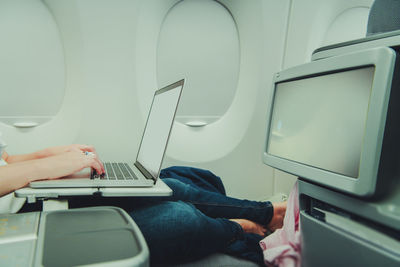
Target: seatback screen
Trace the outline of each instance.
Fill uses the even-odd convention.
[[[276,84],[270,130],[267,146],[267,152],[272,155],[321,169],[356,178],[359,174],[361,152],[374,73],[375,68],[371,66],[362,68],[333,73],[290,81],[283,82]]]

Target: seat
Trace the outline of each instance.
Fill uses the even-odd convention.
[[[258,267],[259,265],[253,262],[235,257],[220,253],[216,253],[199,260],[183,264],[172,265],[167,267],[203,267],[207,266],[218,267]]]

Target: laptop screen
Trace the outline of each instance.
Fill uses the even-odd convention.
[[[163,158],[167,145],[170,133],[183,86],[183,80],[178,82],[161,89],[160,89],[155,93],[146,124],[136,161],[142,165],[153,177],[157,178],[160,170]]]

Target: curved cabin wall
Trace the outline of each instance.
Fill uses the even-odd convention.
[[[187,79],[181,106],[171,137],[164,165],[190,165],[211,170],[222,178],[230,195],[254,199],[261,199],[279,192],[289,193],[294,177],[275,171],[261,162],[261,154],[264,143],[265,124],[268,98],[273,74],[281,69],[306,62],[315,48],[333,42],[360,37],[371,1],[330,0],[320,4],[312,0],[294,1],[254,0],[250,1],[236,0],[70,0],[66,1],[52,0],[5,0],[0,3],[0,34],[9,49],[0,51],[0,55],[8,60],[0,63],[0,89],[2,93],[0,109],[0,130],[9,145],[9,153],[32,151],[46,146],[73,143],[87,143],[95,145],[103,160],[134,160],[154,90],[183,77]],[[352,27],[345,27],[345,31],[340,30],[351,22]],[[16,121],[28,123],[14,125]]]

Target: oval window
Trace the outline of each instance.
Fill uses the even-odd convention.
[[[0,41],[1,45],[0,54],[0,87],[2,91],[1,97],[0,114],[3,122],[10,123],[9,119],[21,117],[41,118],[42,120],[46,117],[50,118],[58,112],[61,106],[64,95],[65,85],[65,72],[63,48],[58,28],[52,16],[46,6],[40,0],[31,0],[19,1],[8,0],[0,2]]]
[[[219,119],[229,109],[236,92],[240,61],[240,51],[238,33],[235,22],[227,9],[217,1],[205,0],[200,1],[192,0],[186,0],[178,3],[170,9],[165,18],[159,34],[157,53],[157,79],[159,84],[167,84],[183,78],[186,80],[176,120],[191,126],[203,126]]]
[[[367,28],[368,18],[369,12],[369,8],[365,7],[355,7],[346,10],[337,16],[331,24],[326,33],[324,37],[324,45],[333,44],[365,37]]]

